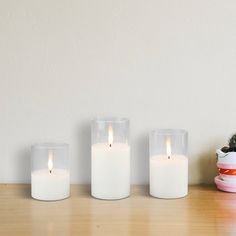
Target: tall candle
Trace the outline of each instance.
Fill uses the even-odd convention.
[[[117,143],[110,146],[106,143],[100,144],[94,144],[92,147],[92,196],[103,199],[117,199],[124,198],[129,196],[130,190],[130,147],[126,144],[121,144]]]
[[[91,158],[91,193],[95,198],[111,200],[124,198],[129,196],[130,192],[130,148],[127,137],[128,122],[126,119],[106,118],[93,120],[92,126],[92,135]]]

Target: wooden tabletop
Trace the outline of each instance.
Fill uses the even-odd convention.
[[[200,236],[205,235],[236,235],[236,194],[220,192],[213,186],[194,186],[190,187],[188,196],[182,199],[170,200],[157,199],[149,196],[147,186],[132,186],[132,193],[130,198],[116,201],[110,201],[98,200],[90,197],[90,187],[86,185],[72,185],[71,190],[71,197],[65,200],[53,202],[46,202],[34,200],[30,196],[30,185],[0,185],[0,235],[8,236],[15,235],[39,235],[43,236],[50,235],[54,235],[58,236],[63,235],[107,235],[111,236],[118,235],[131,235],[135,236],[142,235],[161,235],[165,236],[176,235],[196,235]]]

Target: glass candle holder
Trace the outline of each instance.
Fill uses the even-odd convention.
[[[44,144],[36,144],[31,147],[31,194],[33,198],[40,200],[51,201],[64,199],[70,196],[70,184],[69,163],[68,152],[69,148],[68,144],[62,144],[46,143]]]
[[[160,130],[155,130],[150,133],[149,142],[149,152],[150,158],[149,162],[150,174],[150,195],[155,197],[168,199],[175,198],[180,198],[186,196],[188,192],[188,169],[187,146],[188,135],[185,130],[171,129],[158,129]]]
[[[92,144],[91,149],[91,192],[92,196],[96,198],[103,199],[111,200],[124,198],[130,196],[130,157],[129,134],[129,120],[122,118],[123,119],[115,118],[97,118],[92,120],[91,129]]]

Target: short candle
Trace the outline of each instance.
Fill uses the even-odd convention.
[[[188,192],[188,159],[186,155],[187,137],[187,132],[182,130],[159,130],[153,131],[150,135],[150,195],[155,197],[169,199],[174,198],[178,198],[186,196]]]
[[[92,133],[91,162],[92,166],[91,181],[91,191],[92,195],[96,198],[103,199],[112,200],[124,198],[129,196],[130,192],[130,147],[128,143],[128,120],[124,119],[108,118],[101,119],[95,119],[92,123]]]
[[[31,194],[33,198],[40,200],[51,201],[56,200],[60,200],[69,197],[70,193],[70,178],[68,166],[68,144],[38,144],[32,146],[31,153],[32,162],[31,183]]]

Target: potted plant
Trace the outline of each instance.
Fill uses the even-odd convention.
[[[224,146],[223,148],[219,149],[216,150],[217,162],[217,166],[219,170],[219,175],[215,177],[215,182],[218,188],[221,190],[229,192],[236,192],[236,134],[234,134],[230,139],[228,145],[229,146]]]
[[[236,170],[236,134],[235,134],[230,138],[229,143],[229,145],[227,146],[222,147],[224,148],[218,149],[216,150],[217,160],[217,166],[220,168],[228,169],[232,169],[235,167]]]

